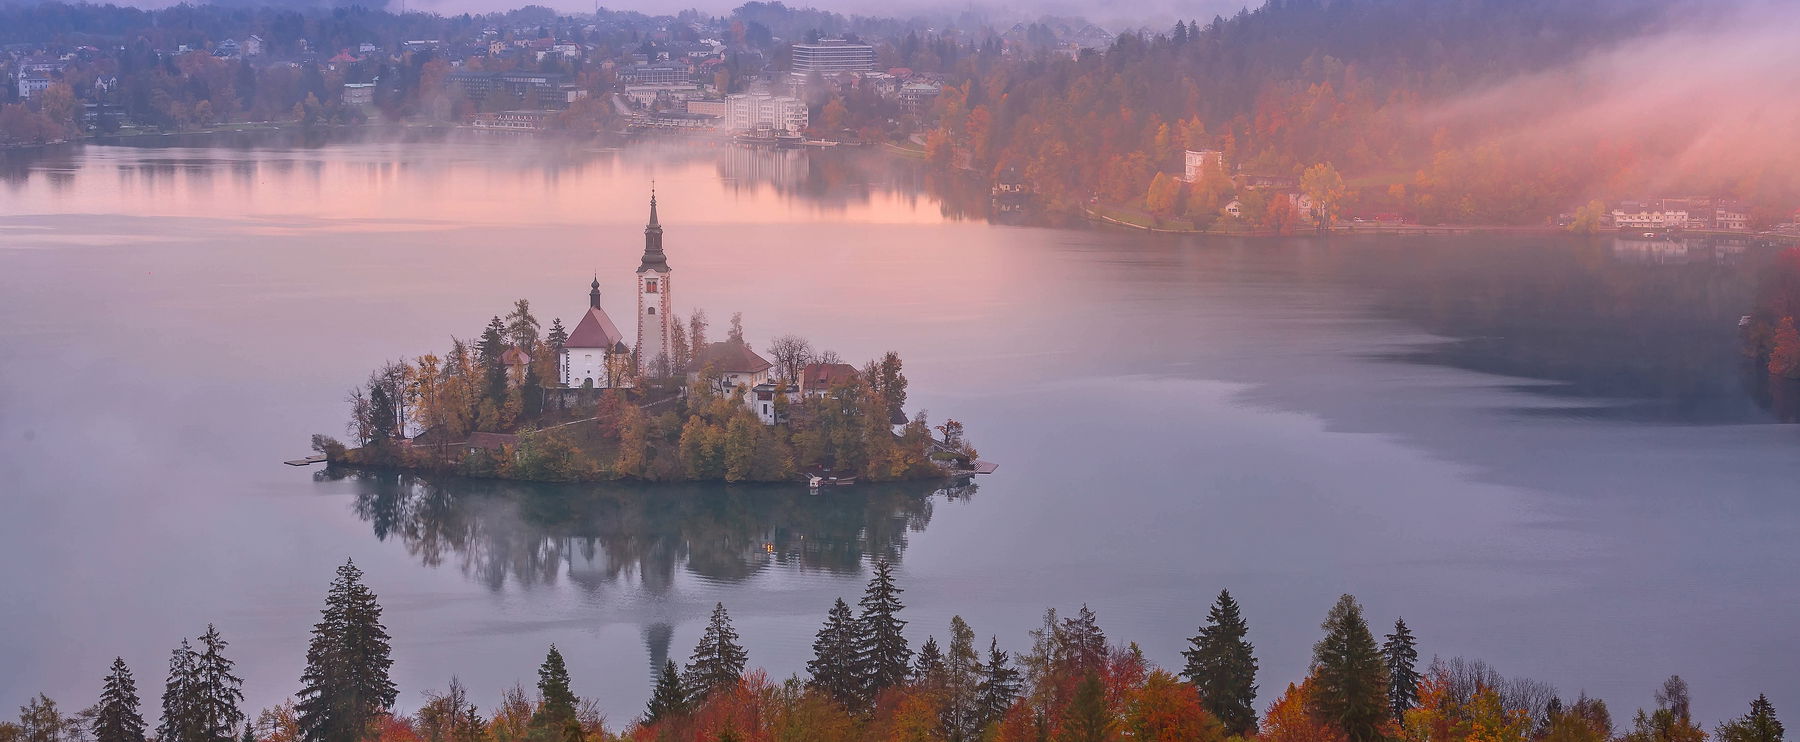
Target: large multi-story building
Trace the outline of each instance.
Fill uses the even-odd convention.
[[[1184,156],[1184,174],[1182,179],[1189,183],[1197,183],[1210,172],[1224,174],[1223,152],[1219,150],[1186,150]]]
[[[733,131],[785,131],[799,133],[808,127],[808,110],[805,102],[796,98],[758,93],[730,95],[726,100],[726,128]]]
[[[815,72],[826,78],[845,72],[857,73],[875,70],[875,56],[873,47],[867,44],[850,42],[842,39],[825,39],[814,43],[797,43],[792,45],[790,52],[792,76],[798,80],[803,80]]]
[[[485,103],[490,96],[506,96],[505,105],[509,107],[559,109],[567,108],[574,101],[587,97],[587,91],[572,83],[566,81],[563,75],[555,73],[526,73],[514,72],[500,73],[466,71],[450,73],[448,83],[452,90],[479,104]]]

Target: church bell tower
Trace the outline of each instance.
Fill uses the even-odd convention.
[[[639,375],[654,377],[679,373],[681,369],[671,368],[671,330],[674,319],[670,286],[671,271],[662,245],[663,231],[658,220],[656,197],[653,190],[651,195],[649,220],[645,230],[645,249],[637,272],[637,338],[635,353]]]

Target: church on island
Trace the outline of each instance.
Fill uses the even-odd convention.
[[[663,247],[663,229],[659,221],[656,198],[652,192],[648,222],[644,230],[644,250],[633,280],[636,302],[636,333],[630,344],[603,307],[598,276],[590,283],[589,306],[566,340],[559,359],[560,383],[569,388],[631,388],[642,378],[663,378],[680,375],[696,380],[703,369],[710,368],[720,376],[724,394],[741,385],[749,392],[745,402],[767,423],[775,422],[772,400],[775,393],[793,397],[798,390],[770,382],[773,365],[740,340],[712,343],[692,354],[675,347],[675,323],[679,322],[672,299],[672,270]]]

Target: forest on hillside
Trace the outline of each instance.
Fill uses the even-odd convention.
[[[1227,177],[1186,185],[1178,198],[1158,205],[1151,188],[1159,173],[1180,174],[1185,149],[1222,149],[1227,172],[1298,178],[1309,168],[1326,165],[1342,173],[1345,205],[1364,210],[1401,212],[1420,222],[1540,224],[1593,198],[1686,195],[1743,200],[1765,224],[1793,210],[1800,193],[1793,149],[1772,133],[1800,122],[1800,109],[1767,101],[1768,81],[1783,79],[1790,60],[1754,30],[1756,11],[1736,22],[1730,4],[1701,15],[1699,4],[1682,0],[1559,2],[1552,0],[1272,0],[1254,11],[1175,25],[1169,32],[1121,33],[1111,47],[1077,55],[970,55],[959,64],[956,84],[940,96],[928,150],[938,162],[963,164],[989,177],[1021,179],[1053,210],[1071,210],[1092,199],[1211,219],[1234,188]],[[1738,44],[1752,48],[1725,69],[1718,52]]]

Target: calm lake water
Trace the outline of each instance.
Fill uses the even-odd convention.
[[[1485,658],[1503,671],[1602,696],[1625,718],[1672,672],[1691,681],[1697,713],[1710,724],[1765,691],[1780,709],[1800,708],[1800,428],[1735,356],[1735,332],[1764,250],[1538,237],[1199,239],[993,225],[925,179],[850,155],[544,147],[486,139],[251,147],[217,140],[156,148],[98,146],[5,156],[0,168],[0,627],[0,709],[42,690],[70,706],[91,703],[111,657],[124,655],[153,707],[170,648],[215,622],[232,644],[252,706],[269,706],[297,689],[307,635],[335,566],[354,557],[386,607],[404,708],[458,674],[486,707],[514,682],[530,686],[547,644],[563,648],[580,694],[599,698],[616,728],[641,710],[653,662],[687,655],[716,600],[729,607],[755,663],[782,677],[801,670],[830,601],[859,594],[874,556],[897,560],[915,644],[957,615],[1017,651],[1045,607],[1096,609],[1106,629],[1168,668],[1222,586],[1242,601],[1262,665],[1263,704],[1304,673],[1320,619],[1339,592],[1356,593],[1379,628],[1404,615],[1426,655]],[[524,296],[544,319],[577,317],[596,272],[615,317],[624,316],[652,179],[656,180],[679,308],[705,307],[719,326],[740,310],[752,344],[791,331],[858,361],[894,348],[905,358],[913,408],[960,419],[999,472],[970,489],[860,488],[810,498],[798,487],[549,487],[328,476],[279,463],[305,453],[311,432],[342,434],[346,392],[382,360],[440,350]]]

